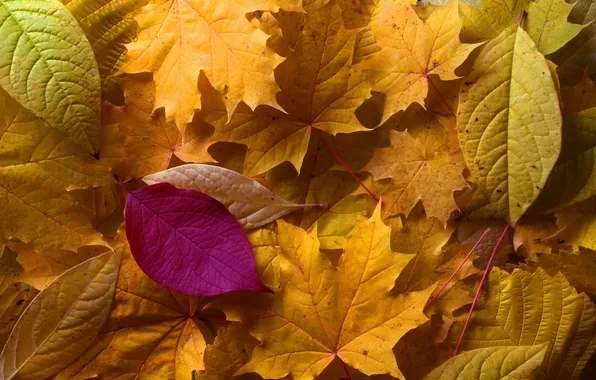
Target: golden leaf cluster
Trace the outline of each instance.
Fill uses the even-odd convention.
[[[411,0],[0,0],[0,344],[0,377],[4,379],[322,379],[592,379],[596,374],[596,88],[596,3],[592,0],[435,0],[415,2]],[[163,181],[209,193],[236,215],[252,246],[259,276],[273,294],[236,292],[214,297],[192,297],[159,286],[137,266],[126,239],[123,211],[127,193],[117,182],[135,188]],[[203,179],[170,178],[190,162]]]

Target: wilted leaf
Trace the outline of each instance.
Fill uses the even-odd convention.
[[[526,379],[533,379],[538,378],[538,372],[548,348],[548,344],[544,343],[540,345],[527,346],[493,347],[476,349],[458,355],[450,359],[427,375],[424,380],[461,380],[474,378],[479,379],[499,379],[503,380]]]
[[[261,104],[277,106],[275,95],[279,88],[274,79],[273,71],[282,59],[266,46],[267,35],[250,24],[244,14],[257,9],[248,9],[244,3],[231,0],[188,1],[170,0],[152,0],[137,12],[135,18],[139,25],[138,40],[127,45],[128,50],[122,70],[128,73],[153,72],[155,82],[155,109],[164,107],[166,120],[174,120],[183,136],[187,124],[191,122],[195,109],[202,107],[202,100],[197,85],[200,72],[204,73],[216,90],[225,95],[226,112],[230,116],[242,100],[252,109]]]
[[[477,45],[460,43],[458,35],[461,27],[461,22],[458,16],[458,2],[453,0],[444,6],[434,10],[424,23],[411,6],[388,0],[379,0],[378,17],[372,21],[372,30],[375,40],[381,51],[370,55],[360,64],[359,69],[375,72],[376,81],[373,90],[384,93],[386,97],[383,121],[399,111],[405,110],[409,105],[415,102],[423,105],[429,89],[430,75],[436,75],[442,80],[450,80],[459,78],[454,72],[464,61]]]
[[[167,183],[161,183],[129,192],[125,212],[127,228],[126,233],[134,256],[139,265],[148,276],[163,286],[190,295],[210,296],[238,290],[268,291],[256,274],[253,253],[245,234],[234,217],[220,202],[209,196],[196,191],[179,189]]]
[[[290,374],[293,378],[312,379],[319,374],[336,358],[367,375],[389,373],[395,377],[401,376],[391,348],[409,330],[423,323],[426,319],[421,310],[431,290],[394,295],[389,293],[395,280],[412,256],[392,252],[390,248],[390,229],[382,223],[378,207],[372,218],[359,223],[348,238],[337,268],[320,252],[315,229],[309,233],[283,222],[278,222],[281,252],[279,259],[281,270],[281,290],[274,295],[248,299],[246,294],[220,298],[210,305],[224,311],[229,319],[247,322],[257,318],[249,331],[263,343],[253,350],[252,360],[236,373],[256,372],[269,378],[279,378]]]
[[[462,350],[468,350],[496,346],[524,346],[550,343],[540,370],[550,378],[559,379],[578,379],[583,367],[596,349],[596,308],[584,293],[579,294],[567,281],[561,273],[552,278],[540,269],[531,274],[517,269],[511,274],[497,268],[492,268],[486,288],[488,293],[481,298],[474,312],[462,344]],[[456,320],[450,334],[450,340],[455,342],[459,338],[466,314]]]
[[[144,177],[143,181],[150,185],[166,182],[180,188],[202,192],[214,198],[223,204],[244,229],[253,229],[267,224],[297,209],[304,207],[319,207],[323,205],[303,204],[295,204],[278,197],[264,186],[252,179],[228,169],[210,165],[190,164],[173,168]]]
[[[461,148],[471,173],[491,202],[475,214],[480,217],[494,216],[505,219],[513,226],[539,195],[559,155],[561,139],[561,117],[557,93],[546,61],[529,36],[521,27],[511,26],[485,46],[474,64],[474,68],[461,90],[458,125]]]
[[[0,29],[4,38],[0,48],[0,85],[23,106],[35,115],[66,134],[89,153],[96,153],[99,147],[100,87],[98,68],[89,42],[75,19],[58,0],[1,0],[0,5]]]
[[[109,252],[100,256],[88,260],[66,272],[37,296],[22,314],[15,326],[8,341],[1,354],[0,361],[3,365],[3,378],[35,379],[52,377],[65,367],[90,345],[99,332],[108,315],[112,303],[120,261],[120,253]]]

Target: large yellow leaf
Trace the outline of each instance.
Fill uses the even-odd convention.
[[[390,183],[381,194],[382,200],[386,206],[385,215],[389,216],[401,213],[407,216],[417,203],[421,201],[428,217],[436,217],[445,225],[451,213],[458,209],[453,196],[453,192],[467,187],[468,185],[463,175],[465,164],[459,151],[450,149],[447,133],[443,127],[431,114],[411,107],[412,112],[405,112],[402,124],[411,126],[410,131],[391,131],[391,147],[378,149],[372,159],[362,170],[371,172],[376,180],[386,180]]]
[[[462,150],[470,171],[491,202],[475,213],[479,216],[503,218],[514,225],[537,198],[555,164],[560,152],[562,123],[557,92],[546,61],[529,36],[521,27],[511,26],[484,47],[476,61],[473,70],[461,90],[458,123],[458,131]]]
[[[253,109],[260,104],[277,106],[275,95],[279,88],[274,79],[273,71],[282,59],[266,46],[267,35],[250,24],[244,14],[253,10],[234,0],[153,0],[137,12],[135,17],[139,25],[138,40],[127,45],[128,50],[122,70],[128,73],[153,72],[155,83],[155,109],[165,107],[166,120],[174,120],[182,134],[197,108],[201,108],[202,101],[197,85],[199,74],[203,72],[217,91],[225,95],[225,105],[230,116],[241,100]]]
[[[487,293],[481,297],[472,317],[462,344],[462,350],[468,350],[496,346],[524,346],[550,343],[540,370],[549,378],[570,380],[579,378],[582,369],[596,349],[596,307],[585,294],[577,292],[560,273],[553,277],[548,276],[541,268],[532,273],[524,272],[516,268],[512,274],[493,267],[486,285]],[[458,341],[467,314],[464,314],[456,320],[450,333],[450,341]]]
[[[14,238],[31,244],[36,251],[59,249],[75,250],[82,246],[96,242],[99,238],[99,234],[93,230],[90,221],[92,215],[75,201],[66,191],[71,190],[113,184],[114,180],[106,163],[99,161],[59,130],[52,128],[26,110],[0,90],[0,240]]]
[[[100,106],[100,85],[98,69],[89,42],[75,19],[58,0],[1,0],[0,5],[0,30],[3,40],[0,46],[0,86],[33,114],[65,133],[88,152],[96,153],[98,149]]]
[[[189,380],[193,378],[193,372],[203,370],[203,354],[206,346],[205,335],[211,340],[209,331],[194,313],[203,301],[195,297],[186,296],[161,287],[144,274],[135,262],[127,243],[115,242],[122,245],[123,252],[121,265],[116,287],[113,306],[109,312],[108,318],[99,335],[87,350],[59,374],[56,378],[61,380],[86,379],[96,377],[110,379],[119,378],[158,379],[162,380],[177,379]]]
[[[548,348],[548,343],[532,346],[490,347],[473,350],[463,353],[452,358],[426,376],[424,380],[453,380],[476,379],[483,380],[498,379],[502,380],[533,379],[538,378],[538,372]]]
[[[31,303],[18,320],[0,357],[0,361],[3,365],[3,378],[36,379],[52,377],[65,367],[90,345],[99,332],[107,317],[112,304],[120,260],[120,253],[111,251],[100,256],[90,259],[67,271],[40,293]]]
[[[279,259],[281,270],[281,288],[274,296],[231,295],[220,298],[211,305],[224,311],[230,320],[252,321],[251,334],[263,342],[253,350],[252,360],[235,374],[255,372],[267,378],[279,378],[289,375],[297,379],[314,379],[336,358],[367,375],[388,373],[395,377],[401,376],[392,351],[393,346],[406,332],[427,320],[421,310],[432,289],[404,294],[390,294],[396,278],[412,256],[392,252],[390,248],[390,228],[384,225],[380,217],[379,207],[372,218],[357,225],[349,236],[337,267],[333,266],[327,257],[320,252],[315,228],[309,233],[282,221],[278,222],[281,252]]]
[[[240,105],[229,121],[221,105],[209,104],[206,120],[214,124],[216,129],[214,139],[240,143],[249,146],[244,169],[247,175],[254,176],[265,172],[286,161],[290,162],[299,173],[301,168],[314,128],[333,134],[366,130],[353,113],[369,95],[372,86],[371,75],[365,72],[351,72],[354,45],[359,29],[345,29],[341,16],[341,9],[332,1],[314,13],[307,15],[295,49],[290,51],[287,58],[276,71],[276,77],[282,91],[277,97],[286,114],[268,107],[260,107],[253,112],[247,105]]]
[[[123,62],[126,51],[125,45],[133,41],[137,32],[137,24],[131,16],[134,11],[146,4],[148,0],[60,0],[78,21],[90,42],[97,61],[103,98],[116,103],[121,100],[118,92],[116,79],[112,76],[118,73]]]
[[[175,157],[187,162],[209,162],[213,161],[207,150],[211,144],[209,138],[212,132],[212,128],[196,118],[186,129],[184,139],[173,121],[167,121],[161,109],[153,112],[154,104],[153,84],[150,76],[128,76],[120,81],[125,95],[126,105],[120,106],[104,103],[102,112],[104,125],[118,124],[119,132],[125,136],[124,147],[120,161],[112,171],[124,181],[134,177],[141,177],[167,169],[171,161]],[[116,137],[112,144],[117,145],[120,143]],[[118,133],[116,130],[110,133]]]
[[[377,80],[372,90],[384,93],[386,97],[383,120],[387,120],[392,115],[407,108],[411,104],[415,102],[423,105],[429,90],[430,75],[436,75],[443,80],[450,80],[458,78],[454,72],[464,61],[477,45],[460,43],[458,35],[461,27],[461,22],[458,15],[458,2],[453,0],[444,6],[434,10],[424,23],[411,6],[388,0],[381,0],[378,9],[378,17],[373,18],[372,31],[377,45],[382,49],[378,52],[370,55],[360,64],[359,69],[374,71]]]

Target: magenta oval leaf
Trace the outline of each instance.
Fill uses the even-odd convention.
[[[142,270],[151,278],[163,286],[192,296],[211,296],[237,290],[260,291],[270,291],[262,283],[258,277],[252,249],[243,230],[234,217],[220,202],[205,194],[196,191],[177,188],[167,183],[160,183],[129,192],[125,210],[126,224],[126,232],[133,256]]]

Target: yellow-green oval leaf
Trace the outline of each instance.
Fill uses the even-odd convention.
[[[539,345],[527,346],[489,347],[469,351],[458,355],[450,359],[427,375],[423,380],[455,380],[474,379],[485,380],[494,379],[507,380],[530,379],[536,378],[537,371],[540,367],[547,351],[548,343]]]
[[[98,68],[89,42],[75,19],[58,0],[0,0],[0,36],[2,40],[0,47],[0,86],[26,108],[52,126],[63,131],[92,154],[98,151],[99,120],[100,116],[100,85]]]
[[[0,365],[2,369],[0,376],[4,379],[43,379],[52,377],[80,355],[94,340],[107,318],[112,304],[119,267],[120,254],[112,251],[88,260],[67,271],[59,277],[36,297],[22,314],[0,356]]]
[[[472,72],[461,89],[458,122],[458,134],[466,162],[472,174],[491,202],[476,212],[480,216],[493,216],[503,218],[514,225],[539,195],[560,153],[562,120],[557,91],[546,60],[536,47],[530,36],[521,28],[512,25],[485,46],[477,59]]]

